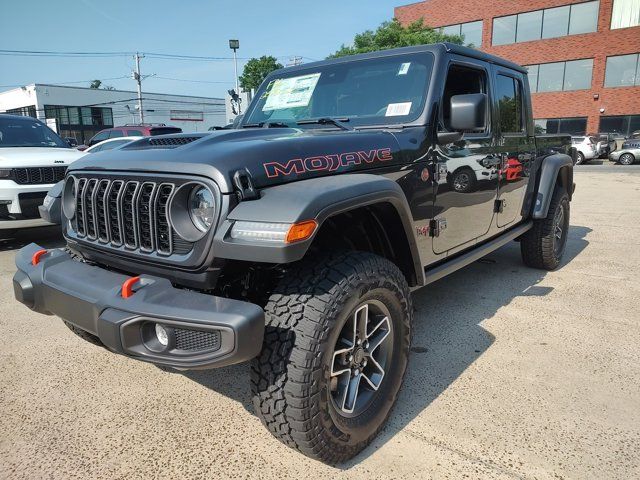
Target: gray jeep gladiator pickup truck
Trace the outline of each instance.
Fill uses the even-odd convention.
[[[410,291],[435,281],[512,241],[519,241],[525,265],[550,270],[560,265],[569,229],[570,202],[574,189],[570,136],[535,136],[526,70],[508,61],[457,45],[439,44],[403,48],[307,64],[275,71],[266,78],[236,129],[144,138],[120,150],[89,155],[70,166],[60,192],[61,222],[67,248],[47,250],[31,243],[16,255],[15,297],[34,311],[60,316],[73,332],[114,352],[172,369],[203,369],[250,361],[253,404],[264,425],[281,441],[307,455],[328,463],[344,462],[365,448],[384,425],[400,390],[409,357],[413,313]]]

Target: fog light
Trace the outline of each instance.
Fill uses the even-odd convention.
[[[157,339],[160,344],[164,346],[167,346],[169,341],[168,334],[167,330],[161,325],[156,323],[155,326],[155,331]]]

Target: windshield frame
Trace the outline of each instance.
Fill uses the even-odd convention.
[[[427,124],[426,118],[430,103],[431,92],[438,67],[438,59],[432,50],[419,50],[398,52],[390,51],[380,51],[362,55],[342,57],[323,62],[316,62],[296,67],[281,69],[273,72],[267,76],[260,86],[237,128],[241,128],[245,125],[256,123],[256,119],[249,121],[258,108],[259,100],[272,81],[281,78],[289,78],[317,73],[340,64],[366,62],[397,57],[429,57],[430,66],[425,81],[421,107],[409,120],[399,120],[395,122],[355,124],[351,121],[347,121],[347,125],[355,130],[370,129],[394,129],[412,126],[423,126]],[[296,121],[316,119],[321,117],[299,118],[292,122],[291,128],[307,130],[336,130],[341,128],[331,124],[310,124],[296,125]],[[336,115],[337,120],[344,120],[344,115]]]
[[[44,123],[36,118],[28,116],[0,115],[0,122],[2,121],[31,123],[35,123],[39,124],[39,128],[43,128],[49,131],[52,137],[60,143],[56,145],[43,145],[39,144],[25,145],[5,145],[0,141],[0,149],[5,148],[64,148],[71,149],[72,147],[55,132]]]

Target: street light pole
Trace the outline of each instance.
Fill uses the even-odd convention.
[[[237,54],[236,52],[239,47],[239,40],[235,39],[231,39],[229,42],[229,47],[233,50],[234,62],[235,89],[237,95],[240,95],[239,86],[239,81],[237,65]],[[241,109],[240,102],[238,102],[238,114],[241,114]]]

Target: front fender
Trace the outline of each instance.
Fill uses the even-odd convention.
[[[571,157],[565,154],[557,153],[544,158],[540,167],[538,187],[537,193],[532,215],[534,219],[541,219],[546,217],[556,184],[559,178],[561,183],[568,193],[571,200],[574,188],[573,179],[573,162]]]
[[[328,218],[353,209],[378,203],[389,203],[395,208],[402,222],[412,255],[416,277],[420,283],[424,274],[412,226],[412,218],[405,195],[397,183],[383,176],[370,174],[349,174],[305,180],[272,187],[262,190],[260,199],[241,202],[236,208],[231,211],[216,233],[214,247],[217,257],[221,258],[270,263],[288,263],[302,259],[313,241],[316,231],[312,237],[302,242],[290,244],[273,244],[243,241],[239,242],[231,239],[229,233],[234,221],[246,221],[284,223],[294,223],[306,220],[315,219],[320,226]]]

